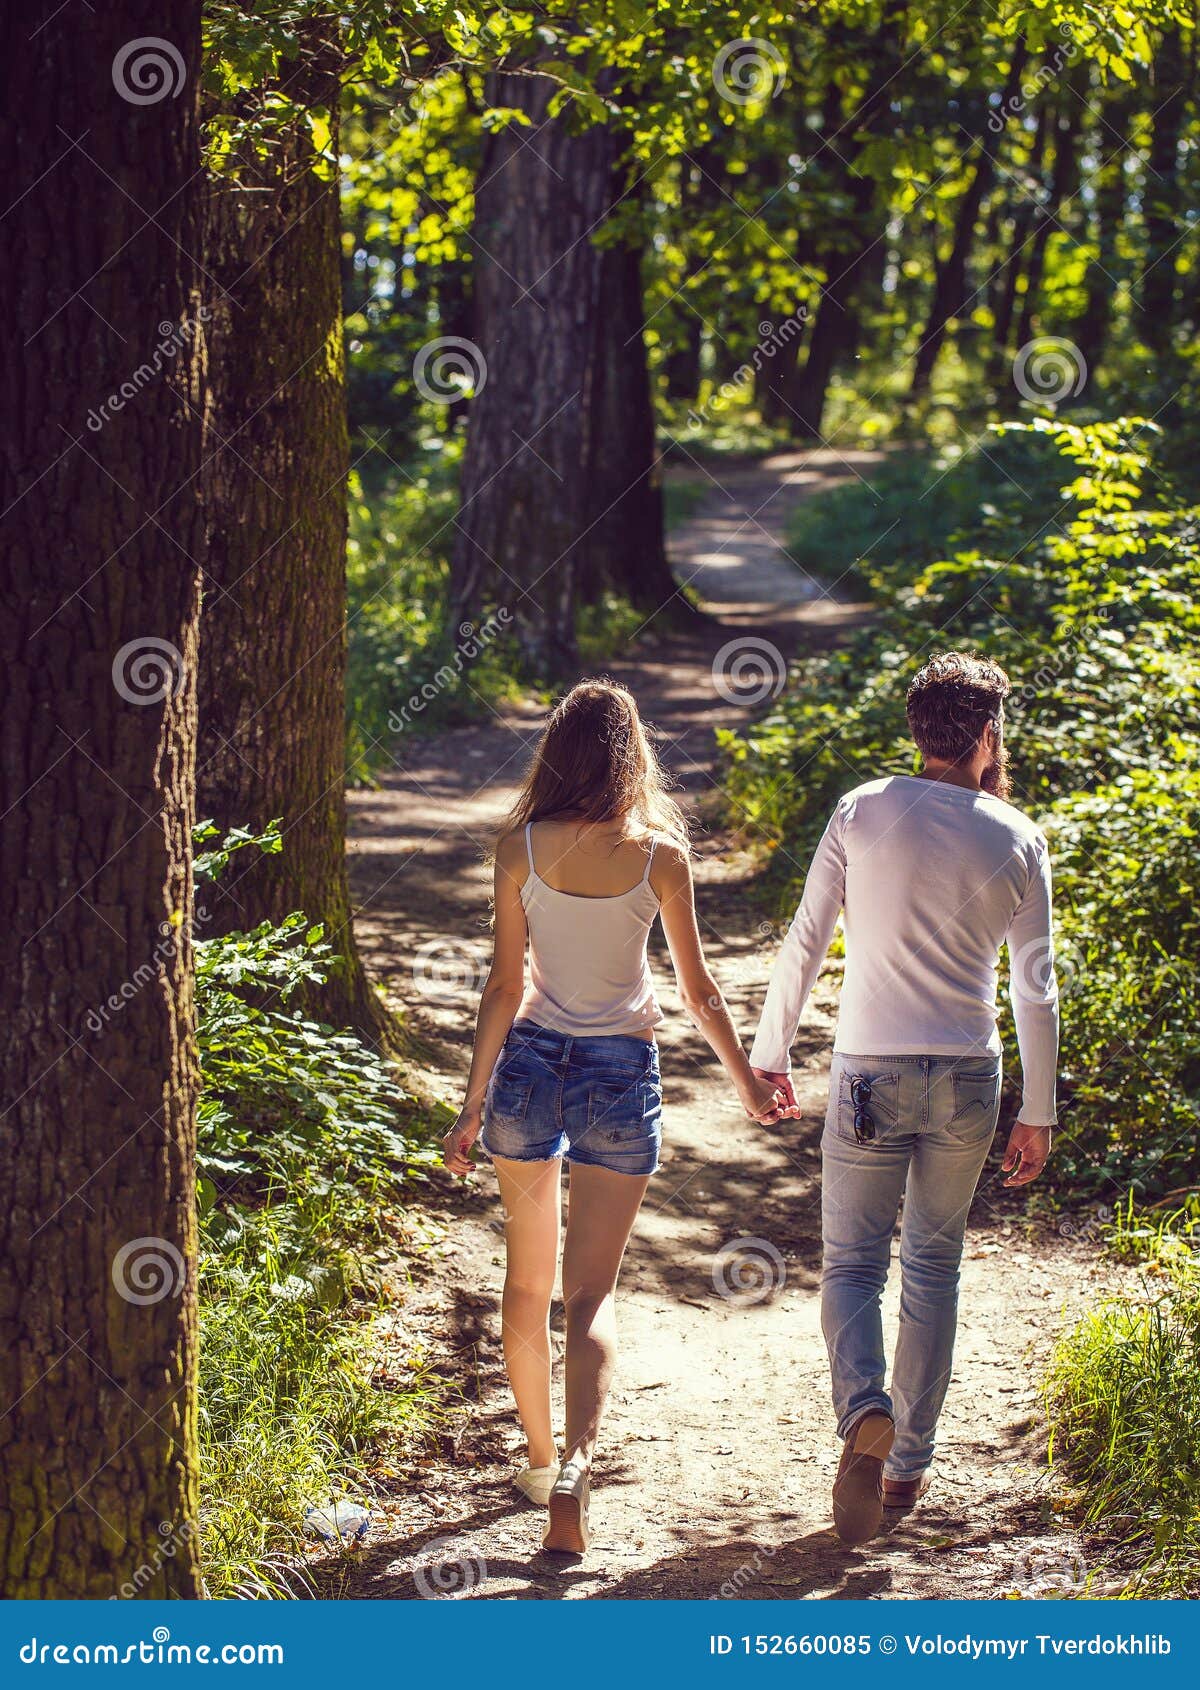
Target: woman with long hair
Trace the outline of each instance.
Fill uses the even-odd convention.
[[[660,1148],[661,1085],[654,1029],[662,1019],[647,961],[647,933],[660,915],[683,1004],[726,1070],[749,1116],[773,1120],[783,1096],[750,1068],[723,997],[705,962],[696,921],[687,833],[629,691],[607,681],[584,681],[567,693],[548,719],[519,797],[498,834],[495,850],[494,958],[481,998],[465,1102],[444,1143],[446,1166],[457,1175],[468,1175],[476,1137],[496,1168],[505,1214],[507,1261],[502,1313],[505,1364],[528,1446],[528,1464],[514,1481],[524,1496],[549,1510],[544,1547],[581,1554],[588,1545],[589,1474],[616,1355],[614,1295],[621,1261]],[[562,1270],[566,1326],[565,1447],[561,1461],[553,1433],[549,1317],[558,1256],[561,1161],[570,1164],[569,1202]]]

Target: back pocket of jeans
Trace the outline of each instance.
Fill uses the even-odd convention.
[[[882,1072],[847,1068],[840,1071],[837,1116],[837,1131],[839,1136],[853,1143],[867,1147],[893,1130],[898,1120],[900,1076],[896,1071]],[[854,1100],[854,1081],[866,1081],[870,1087],[870,1098],[857,1106]],[[861,1136],[855,1127],[855,1115],[859,1115]],[[869,1117],[869,1123],[862,1118]]]
[[[994,1121],[998,1111],[1000,1076],[998,1069],[972,1069],[951,1072],[953,1100],[953,1112],[949,1126],[958,1131],[982,1128],[986,1121]]]

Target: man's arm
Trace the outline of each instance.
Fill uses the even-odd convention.
[[[1039,842],[1028,888],[1012,920],[1007,938],[1010,966],[1010,992],[1022,1069],[1023,1095],[1019,1118],[1013,1129],[1004,1163],[1004,1170],[1013,1172],[1008,1185],[1021,1185],[1036,1177],[1049,1154],[1052,1128],[1056,1121],[1056,1080],[1059,1034],[1058,988],[1054,968],[1051,873],[1048,852],[1043,842]]]
[[[817,847],[806,878],[802,899],[776,958],[762,1014],[750,1056],[751,1067],[771,1076],[786,1075],[790,1070],[790,1052],[802,1011],[823,963],[844,899],[846,865],[843,834],[845,815],[842,803],[836,808]]]

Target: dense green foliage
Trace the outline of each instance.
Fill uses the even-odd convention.
[[[1112,1300],[1089,1312],[1057,1344],[1046,1387],[1052,1434],[1051,1453],[1064,1456],[1081,1488],[1080,1511],[1128,1594],[1143,1596],[1196,1596],[1200,1530],[1200,1258],[1196,1246],[1194,1212],[1153,1219],[1136,1215],[1131,1204],[1117,1215],[1110,1240],[1119,1257],[1144,1264],[1141,1294]]]
[[[794,901],[812,847],[837,796],[858,781],[915,767],[904,716],[904,689],[925,653],[948,644],[984,649],[1006,665],[1015,685],[1008,709],[1015,801],[1037,817],[1049,834],[1056,877],[1060,982],[1064,996],[1062,1084],[1066,1128],[1054,1168],[1078,1189],[1131,1181],[1141,1193],[1167,1191],[1196,1177],[1195,1113],[1200,1084],[1194,1034],[1200,1009],[1200,932],[1196,892],[1200,799],[1200,658],[1197,647],[1200,541],[1195,512],[1153,468],[1146,454],[1154,435],[1148,424],[1128,421],[1087,427],[1039,422],[1001,436],[954,463],[895,461],[871,488],[839,489],[804,508],[791,539],[796,558],[845,590],[850,577],[878,603],[881,614],[839,651],[803,662],[770,713],[743,736],[725,735],[726,783],[735,817],[772,847],[779,908]]]
[[[203,1087],[199,1113],[201,1346],[200,1411],[203,1551],[209,1595],[296,1593],[306,1585],[301,1548],[304,1510],[347,1492],[362,1494],[372,1449],[384,1431],[414,1427],[427,1411],[429,1395],[417,1360],[401,1382],[376,1379],[364,1338],[378,1309],[395,1207],[406,1185],[433,1157],[415,1126],[415,1110],[384,1063],[355,1037],[292,1012],[287,1002],[301,982],[322,983],[333,960],[319,930],[298,913],[281,924],[197,942],[197,1011]],[[232,836],[196,859],[200,881],[221,870],[233,849],[277,849],[278,834]],[[211,842],[211,830],[202,826],[199,843]]]

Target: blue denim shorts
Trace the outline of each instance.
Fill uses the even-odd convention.
[[[656,1044],[632,1036],[578,1036],[559,1033],[525,1020],[514,1022],[492,1075],[485,1100],[480,1145],[488,1154],[517,1161],[540,1161],[563,1157],[569,1162],[642,1177],[657,1171],[661,1138],[661,1082]]]

